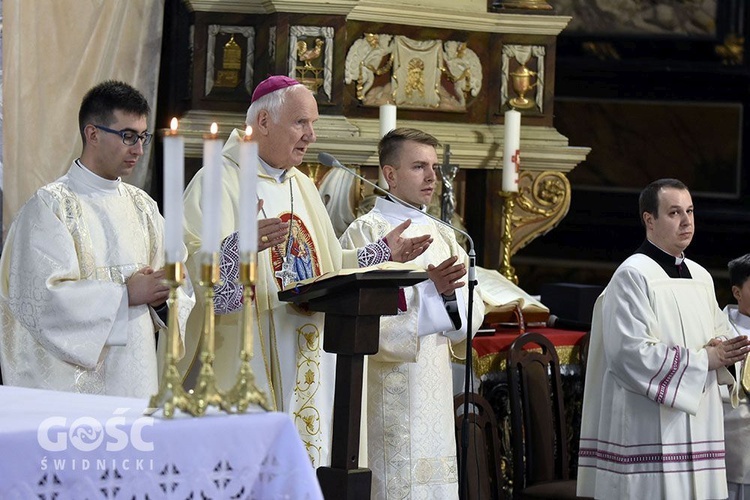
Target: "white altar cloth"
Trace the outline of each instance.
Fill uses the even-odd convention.
[[[279,413],[255,413],[239,415],[214,414],[199,418],[180,415],[171,420],[143,415],[147,400],[89,395],[0,386],[0,499],[43,499],[158,498],[322,499],[322,494],[314,470],[292,423],[287,415]]]

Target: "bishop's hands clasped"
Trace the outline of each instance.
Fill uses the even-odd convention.
[[[708,354],[709,370],[714,370],[724,366],[728,366],[744,359],[750,351],[750,339],[744,335],[724,340],[719,338],[715,338],[710,341],[706,347]]]
[[[397,262],[407,262],[419,256],[429,247],[433,240],[430,235],[425,235],[409,238],[405,238],[401,236],[404,231],[411,223],[411,219],[408,219],[397,226],[384,237],[391,252],[391,260]]]
[[[437,266],[432,265],[428,265],[427,272],[430,279],[434,284],[437,290],[441,295],[448,296],[454,294],[455,290],[463,287],[466,283],[459,280],[465,276],[467,272],[465,265],[462,262],[457,264],[458,256],[452,256],[445,260]]]

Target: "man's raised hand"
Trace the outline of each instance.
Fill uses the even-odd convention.
[[[428,275],[433,282],[438,292],[442,295],[452,295],[456,289],[462,288],[466,283],[462,281],[458,281],[466,275],[467,271],[463,263],[456,264],[458,257],[453,255],[441,263],[437,266],[430,264],[427,269]]]
[[[404,231],[411,223],[411,219],[408,219],[397,226],[384,237],[391,252],[391,260],[398,262],[406,262],[412,260],[422,254],[429,246],[433,240],[430,235],[424,235],[411,238],[403,238],[401,235]]]

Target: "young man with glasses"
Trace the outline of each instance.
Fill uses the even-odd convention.
[[[163,312],[169,290],[164,281],[163,220],[154,201],[142,190],[121,181],[135,168],[152,136],[146,129],[150,107],[141,92],[122,82],[108,81],[94,87],[84,96],[79,113],[79,126],[84,150],[63,177],[39,189],[19,212],[9,232],[0,262],[0,304],[3,316],[0,359],[5,384],[56,390],[146,398],[158,391],[155,333],[166,332]],[[184,321],[195,302],[190,288],[179,289],[179,318]]]

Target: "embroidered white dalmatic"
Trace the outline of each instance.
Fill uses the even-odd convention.
[[[726,448],[726,460],[727,478],[730,490],[729,499],[750,497],[750,446],[750,400],[744,391],[740,391],[741,397],[736,408],[733,408],[728,396],[728,391],[722,389],[722,394],[724,401],[724,421]],[[746,335],[750,338],[750,317],[740,313],[736,305],[727,305],[724,310],[733,326],[732,335]],[[740,377],[743,362],[738,362],[735,366],[737,377]],[[737,492],[743,492],[742,496]]]
[[[468,285],[456,291],[463,326],[456,331],[446,311],[444,301],[430,280],[404,290],[407,309],[403,314],[381,317],[379,353],[368,357],[367,384],[367,432],[368,466],[373,471],[372,498],[458,499],[457,468],[451,359],[451,352],[462,358],[465,354],[467,297]],[[428,264],[437,265],[455,254],[468,266],[468,257],[456,241],[454,232],[417,211],[380,198],[370,212],[354,221],[341,237],[343,248],[356,248],[378,240],[406,219],[412,218],[412,223],[402,235],[406,237],[429,234],[435,239],[426,252],[412,262],[427,269]],[[485,305],[475,292],[473,316],[473,332],[480,327]]]
[[[280,278],[275,277],[290,246],[284,244],[258,253],[258,274],[255,292],[254,355],[251,362],[258,388],[265,393],[270,404],[279,411],[287,412],[294,422],[315,467],[329,464],[335,371],[335,356],[323,351],[324,314],[305,312],[277,298],[282,287]],[[280,183],[259,169],[258,197],[264,201],[263,210],[257,217],[289,219],[291,215],[291,200],[293,196],[293,228],[295,264],[316,276],[345,267],[358,267],[357,251],[342,251],[320,196],[312,181],[296,168],[290,168]],[[241,309],[231,314],[216,314],[216,356],[214,366],[220,388],[229,389],[236,379],[239,367]],[[224,161],[222,173],[223,191],[220,235],[224,240],[237,231],[240,219],[257,214],[239,214],[239,132],[234,129],[223,150]],[[201,184],[205,169],[200,169],[185,190],[185,236],[189,254],[188,265],[191,273],[199,273],[201,258]],[[196,286],[199,300],[188,322],[186,342],[191,361],[195,360],[205,311],[203,289]],[[181,369],[188,372],[191,363],[187,361]],[[236,310],[230,303],[225,309]]]
[[[156,204],[143,190],[119,181],[109,181],[74,163],[68,173],[56,181],[38,190],[19,212],[9,232],[0,263],[0,305],[3,312],[1,362],[4,384],[86,393],[145,398],[157,393],[158,383],[155,331],[160,333],[159,348],[166,348],[166,327],[149,305],[129,306],[126,281],[133,273],[146,266],[158,269],[164,266],[163,221]],[[194,303],[189,283],[178,290],[178,301],[181,337],[188,314]],[[180,338],[180,350],[185,352]]]
[[[735,381],[725,368],[709,372],[707,351],[703,347],[714,337],[728,335],[728,322],[718,307],[710,274],[695,262],[685,259],[693,279],[671,279],[655,261],[640,253],[628,258],[618,269],[595,305],[585,384],[577,485],[579,495],[598,498],[661,498],[704,499],[727,498],[723,418],[718,377],[725,383]]]

